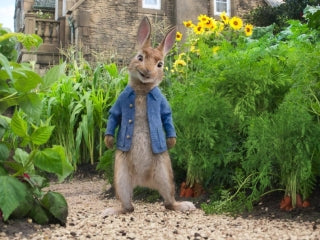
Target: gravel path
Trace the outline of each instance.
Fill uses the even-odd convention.
[[[66,197],[69,207],[69,214],[66,227],[62,227],[58,225],[43,226],[32,223],[30,219],[11,221],[7,224],[0,223],[0,240],[25,239],[97,239],[105,240],[114,239],[133,239],[137,240],[144,239],[152,240],[163,239],[228,239],[228,240],[239,239],[320,239],[320,220],[316,222],[308,222],[297,219],[293,220],[248,217],[244,218],[240,217],[234,218],[229,216],[219,215],[213,215],[207,216],[199,209],[193,212],[187,213],[181,213],[165,210],[162,204],[156,203],[134,202],[135,210],[133,213],[119,216],[113,216],[102,219],[99,213],[107,206],[112,206],[119,203],[114,199],[102,199],[100,194],[110,187],[106,185],[104,180],[97,178],[81,180],[75,179],[68,183],[58,184],[51,184],[50,189],[61,193]]]

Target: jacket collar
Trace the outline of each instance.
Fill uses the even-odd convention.
[[[147,94],[151,96],[156,100],[160,98],[161,98],[161,92],[160,90],[157,86],[155,87]],[[124,90],[124,95],[125,93],[127,97],[128,97],[133,94],[135,94],[134,89],[129,85],[128,84]]]

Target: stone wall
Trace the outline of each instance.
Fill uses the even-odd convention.
[[[175,24],[174,4],[174,0],[162,1],[162,10],[143,9],[141,5],[141,0],[137,4],[137,0],[86,0],[71,14],[74,20],[75,34],[75,42],[78,46],[82,46],[82,50],[88,60],[99,60],[99,58],[114,58],[114,60],[126,62],[131,59],[135,51],[136,33],[141,20],[144,16],[148,16],[153,26],[155,37],[159,41],[163,36],[169,27]]]
[[[58,23],[57,32],[58,47],[55,48],[55,52],[59,47],[64,48],[68,48],[70,44],[75,44],[81,51],[86,59],[91,62],[96,61],[102,62],[113,61],[122,62],[126,65],[133,56],[135,52],[135,46],[137,30],[140,22],[144,16],[148,16],[152,24],[154,33],[152,38],[154,43],[161,41],[163,37],[170,27],[176,25],[179,31],[186,32],[182,21],[191,20],[195,23],[198,21],[197,17],[201,14],[206,14],[213,17],[213,0],[161,0],[161,10],[146,9],[142,7],[142,0],[56,0],[55,19]],[[32,8],[34,0],[16,0],[15,20],[15,30],[27,33],[37,33],[35,17],[29,18],[25,15],[34,14]],[[262,5],[266,5],[265,0],[231,0],[232,15],[243,17],[252,9]],[[49,58],[53,53],[47,53]]]
[[[260,6],[264,6],[267,5],[265,1],[266,0],[234,0],[234,6],[231,8],[235,11],[233,11],[233,15],[236,15],[240,17],[245,17],[246,14],[250,12],[249,11]]]

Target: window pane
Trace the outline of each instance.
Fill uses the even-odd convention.
[[[156,7],[157,3],[157,0],[145,0],[145,4],[150,5],[155,5]]]
[[[214,14],[217,15],[225,11],[229,16],[230,14],[230,8],[229,3],[230,5],[230,0],[214,0]]]
[[[223,11],[227,12],[227,3],[225,2],[226,3],[221,2],[217,2],[216,7],[216,11],[219,12],[223,12]]]
[[[157,9],[161,9],[161,3],[160,1],[162,0],[143,0],[142,3],[142,7],[144,8]]]

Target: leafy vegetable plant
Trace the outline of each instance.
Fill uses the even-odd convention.
[[[183,22],[189,31],[185,41],[179,41],[184,38],[179,32],[172,67],[168,64],[167,79],[163,87],[171,103],[178,135],[176,148],[172,150],[173,160],[177,165],[185,170],[187,183],[191,185],[196,182],[203,184],[212,195],[212,203],[201,205],[207,213],[222,212],[237,212],[251,209],[253,205],[262,196],[274,191],[282,191],[292,199],[292,207],[296,206],[297,196],[301,196],[303,201],[309,197],[315,186],[319,170],[319,148],[316,143],[320,135],[318,118],[320,111],[319,79],[320,74],[319,55],[319,32],[315,26],[309,23],[317,21],[317,7],[305,10],[306,23],[295,20],[288,21],[288,27],[274,35],[272,26],[257,28],[244,24],[240,18],[230,18],[222,13],[221,21],[213,20],[201,14],[197,25],[189,21]]]
[[[55,80],[60,78],[65,66],[64,64],[55,67],[43,77],[41,77],[31,69],[29,65],[9,61],[3,53],[0,53],[0,109],[1,113],[0,120],[0,210],[3,220],[7,221],[9,217],[15,218],[28,216],[32,218],[37,222],[41,224],[52,222],[57,222],[61,224],[65,224],[68,211],[67,203],[64,198],[60,193],[50,192],[45,193],[42,189],[48,185],[48,180],[41,172],[46,172],[56,174],[61,182],[74,170],[66,159],[64,148],[59,145],[48,147],[47,143],[50,138],[54,128],[50,123],[50,118],[44,121],[38,121],[42,110],[42,99],[39,93],[49,88]],[[11,33],[6,33],[0,37],[0,43],[14,36],[28,48],[39,44],[41,39],[37,36]],[[15,108],[13,115],[7,111],[10,106],[11,110],[14,106]]]

